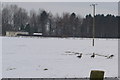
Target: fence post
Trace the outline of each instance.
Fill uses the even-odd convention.
[[[104,78],[104,71],[94,70],[92,70],[90,74],[90,80],[103,80]]]

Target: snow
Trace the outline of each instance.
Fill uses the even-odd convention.
[[[33,33],[33,35],[42,35],[42,33]]]
[[[51,78],[80,78],[89,77],[90,75],[91,70],[101,70],[105,71],[105,77],[118,77],[118,40],[116,39],[95,39],[95,45],[93,48],[92,43],[92,39],[71,38],[39,38],[21,37],[3,37],[2,40],[3,45],[2,46],[2,77],[5,78]],[[83,55],[81,59],[77,58],[74,54],[73,52],[76,52],[83,53]],[[94,51],[95,55],[96,54],[103,55],[105,55],[103,56],[98,56],[96,55],[94,59],[90,57]],[[108,57],[103,57],[106,56],[113,55],[111,54],[115,55],[113,58],[109,59],[106,58]],[[72,53],[66,53],[67,51],[71,52]],[[47,69],[49,70],[44,70]]]

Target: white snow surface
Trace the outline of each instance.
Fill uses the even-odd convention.
[[[37,38],[31,37],[33,38],[27,37],[3,37],[2,40],[2,77],[5,78],[80,78],[89,77],[90,75],[91,70],[101,70],[105,71],[105,77],[118,77],[118,39],[95,39],[95,45],[93,48],[92,43],[92,39],[70,38]],[[114,57],[110,59],[108,59],[105,57],[96,55],[94,59],[90,57],[94,51],[95,54],[98,54],[108,56],[112,54],[114,55]],[[66,53],[66,51],[77,52],[82,53],[83,55],[81,59],[80,59],[75,56],[78,56],[73,54],[75,53]],[[43,70],[46,69],[48,70]]]

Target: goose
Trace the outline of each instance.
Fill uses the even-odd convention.
[[[91,54],[91,58],[94,58],[95,57],[95,53],[94,52],[92,56]]]
[[[82,52],[81,54],[76,57],[80,58],[82,57]]]
[[[109,57],[108,55],[108,59],[114,57],[114,55],[110,55]]]

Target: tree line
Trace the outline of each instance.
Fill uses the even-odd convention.
[[[83,18],[79,15],[73,12],[74,13],[68,13],[66,12],[62,14],[62,16],[57,15],[59,14],[53,15],[52,13],[45,10],[40,9],[37,11],[32,10],[28,13],[24,8],[19,7],[16,5],[6,5],[2,10],[2,35],[4,36],[6,35],[6,31],[25,31],[29,32],[29,35],[33,35],[33,33],[40,33],[44,34],[41,36],[54,37],[84,37],[88,38],[92,37],[93,23],[93,16],[92,18],[91,14],[87,15],[85,16],[87,17]],[[104,38],[117,38],[119,37],[118,30],[118,23],[120,19],[120,17],[109,14],[105,16],[104,14],[97,14],[99,15],[95,15],[95,37]]]

